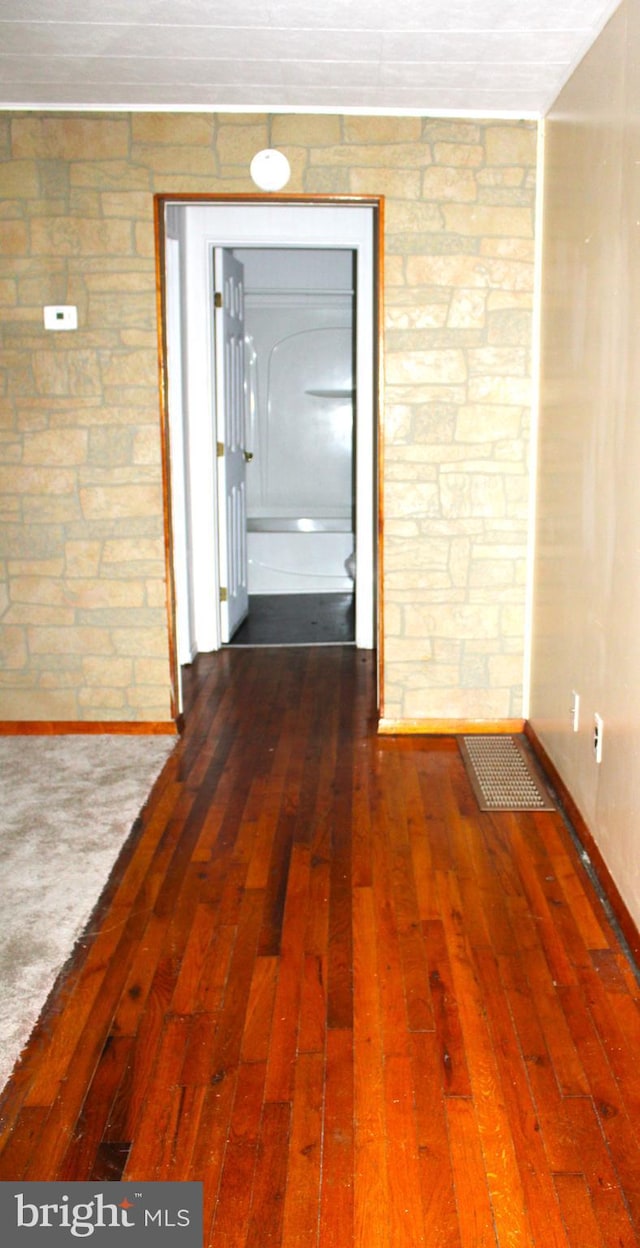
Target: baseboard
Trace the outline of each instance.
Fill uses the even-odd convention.
[[[0,721],[0,736],[37,735],[94,735],[98,734],[147,735],[176,735],[180,730],[180,725],[173,721],[135,722],[129,721],[17,721]]]
[[[586,822],[567,787],[532,726],[528,722],[525,726],[525,733],[533,751],[555,790],[566,815],[580,843],[588,855],[602,892],[608,903],[625,940],[636,962],[640,963],[640,933],[620,894],[594,838]]]
[[[437,735],[498,734],[518,734],[523,732],[525,723],[524,719],[504,719],[494,720],[474,719],[470,720],[456,719],[405,719],[399,720],[380,718],[378,725],[378,733],[382,735],[418,735],[433,736]]]

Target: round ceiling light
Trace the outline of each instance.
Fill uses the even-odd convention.
[[[291,173],[289,161],[283,153],[274,149],[263,149],[254,156],[250,165],[250,173],[253,181],[260,189],[268,191],[277,191],[283,188],[289,180]]]

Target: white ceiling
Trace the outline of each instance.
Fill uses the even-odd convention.
[[[139,108],[338,111],[476,114],[527,117],[544,114],[615,8],[619,0],[267,0],[260,4],[246,0],[0,0],[0,107]]]

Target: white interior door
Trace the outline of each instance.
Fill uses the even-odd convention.
[[[221,642],[229,642],[248,612],[248,580],[246,522],[246,481],[244,354],[244,287],[243,266],[227,249],[214,248],[216,414],[217,442]]]

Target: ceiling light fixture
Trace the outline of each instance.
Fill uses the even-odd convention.
[[[275,149],[263,149],[254,156],[250,165],[250,173],[253,181],[261,190],[270,191],[279,191],[288,183],[291,173],[290,165],[286,156],[281,152]]]

